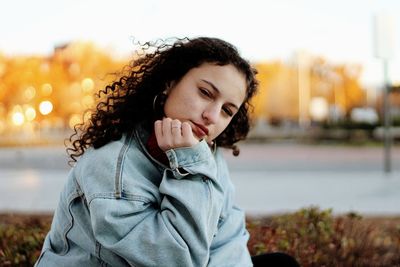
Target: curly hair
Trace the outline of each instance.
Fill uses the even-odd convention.
[[[142,53],[138,53],[138,58],[132,60],[124,74],[96,94],[99,101],[87,122],[75,125],[74,132],[69,139],[70,147],[67,147],[67,152],[74,163],[89,147],[99,148],[111,141],[120,139],[124,133],[131,132],[137,123],[145,121],[150,128],[152,123],[163,115],[162,107],[154,111],[154,100],[156,96],[161,94],[171,82],[178,82],[188,71],[205,63],[215,64],[221,66],[231,64],[237,68],[239,72],[243,73],[246,79],[246,89],[247,93],[244,101],[228,126],[215,140],[217,146],[233,149],[233,154],[238,155],[239,151],[235,143],[246,138],[250,128],[249,112],[251,99],[257,91],[258,83],[255,77],[257,71],[244,59],[240,56],[236,48],[229,43],[217,38],[201,37],[192,39],[177,39],[172,44],[167,41],[157,42],[148,42],[142,45]]]

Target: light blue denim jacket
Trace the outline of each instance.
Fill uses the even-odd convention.
[[[247,247],[249,235],[245,228],[244,212],[233,206],[233,186],[230,180],[226,164],[219,149],[213,154],[205,141],[201,141],[194,147],[173,149],[166,152],[170,163],[168,168],[148,154],[144,144],[150,134],[138,126],[136,131],[98,149],[88,149],[70,172],[56,209],[50,231],[46,237],[41,254],[37,262],[36,266],[175,266],[252,266],[251,260]]]

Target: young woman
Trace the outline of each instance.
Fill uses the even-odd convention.
[[[61,194],[50,231],[45,240],[37,266],[253,266],[252,260],[247,249],[248,233],[245,228],[244,213],[233,205],[233,188],[220,147],[231,149],[236,156],[239,151],[234,143],[245,138],[249,130],[249,102],[255,93],[257,86],[254,69],[238,53],[235,47],[219,38],[202,38],[177,40],[174,44],[149,45],[149,51],[133,61],[127,73],[99,93],[100,100],[88,123],[77,128],[71,138],[70,157],[76,163]]]

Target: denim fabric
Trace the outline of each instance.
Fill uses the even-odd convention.
[[[247,249],[248,233],[245,228],[244,214],[232,204],[234,191],[222,153],[218,150],[213,154],[204,140],[193,147],[173,149],[166,152],[171,166],[165,166],[150,156],[144,146],[148,134],[140,125],[135,132],[98,149],[88,149],[76,165],[70,172],[56,209],[50,231],[46,237],[41,254],[35,266],[219,266],[252,266],[250,255]]]

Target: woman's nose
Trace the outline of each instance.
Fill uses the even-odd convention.
[[[209,124],[215,124],[218,120],[221,108],[215,105],[211,106],[210,106],[203,111],[202,117],[208,125]]]

